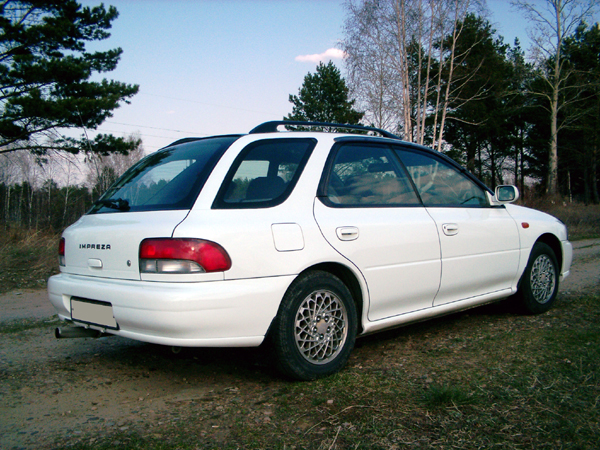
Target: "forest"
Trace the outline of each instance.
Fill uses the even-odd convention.
[[[0,215],[5,228],[14,227],[33,230],[44,230],[58,232],[73,223],[89,210],[93,203],[132,165],[144,156],[144,147],[140,144],[126,155],[116,153],[105,155],[90,154],[84,155],[61,154],[57,152],[48,152],[44,157],[27,152],[16,152],[0,156]],[[140,142],[139,137],[129,136],[129,140]]]
[[[338,100],[357,109],[345,119],[389,130],[406,140],[429,146],[459,161],[492,188],[501,184],[517,184],[525,200],[544,197],[563,203],[599,204],[600,90],[600,26],[594,19],[594,2],[576,0],[512,1],[531,24],[531,48],[524,50],[518,40],[507,44],[490,23],[484,0],[348,0],[344,5],[346,16],[340,47],[345,53],[345,78],[340,79],[349,95]],[[0,218],[4,228],[16,227],[57,232],[77,220],[126,168],[145,155],[139,135],[117,140],[106,136],[91,142],[57,136],[49,131],[66,127],[93,127],[104,120],[111,108],[138,92],[136,86],[98,85],[94,98],[113,97],[113,103],[93,106],[82,89],[66,108],[78,112],[58,121],[37,117],[56,107],[51,96],[65,95],[65,85],[41,99],[41,88],[19,91],[15,87],[33,75],[24,71],[18,84],[9,70],[0,71],[3,92],[0,125]],[[40,57],[40,68],[48,60],[65,60],[52,55],[17,54],[18,38],[2,40],[1,67],[23,67],[23,58]],[[89,72],[113,70],[118,53],[101,56],[84,56],[81,61],[91,61]],[[2,21],[4,38],[15,22]],[[43,130],[28,130],[31,123],[43,123]],[[97,61],[105,61],[115,56],[113,65],[100,66]],[[43,108],[30,106],[43,101],[50,103]],[[320,105],[321,109],[334,110],[336,105]],[[24,113],[37,114],[36,119],[24,118]],[[84,75],[81,86],[89,87]],[[294,95],[289,102],[299,101]]]
[[[598,23],[587,23],[595,17],[595,2],[580,0],[506,1],[528,20],[531,45],[526,54],[518,40],[510,45],[497,33],[488,19],[484,2],[472,0],[365,0],[347,2],[348,13],[342,46],[345,52],[348,84],[357,107],[366,113],[362,121],[398,133],[406,140],[430,146],[456,159],[490,186],[508,183],[517,185],[523,193],[537,196],[544,195],[588,203],[599,203],[598,166],[600,138],[600,29]]]

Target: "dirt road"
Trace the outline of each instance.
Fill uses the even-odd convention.
[[[151,435],[160,436],[160,431],[165,424],[173,424],[193,413],[190,405],[202,405],[202,410],[211,412],[198,421],[198,427],[215,441],[226,438],[226,420],[219,412],[234,403],[249,406],[251,412],[243,419],[257,422],[269,420],[269,398],[283,383],[271,369],[268,356],[259,349],[189,349],[176,356],[167,348],[118,338],[56,340],[51,332],[59,324],[43,290],[0,294],[0,325],[2,329],[0,354],[0,449],[51,448],[59,444],[82,442],[89,444],[106,435],[117,435],[133,429]],[[600,239],[575,242],[575,257],[571,275],[561,286],[561,293],[582,293],[600,288]],[[358,348],[350,363],[357,364],[368,356]]]

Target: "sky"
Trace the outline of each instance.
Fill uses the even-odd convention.
[[[262,122],[281,119],[292,111],[289,94],[297,95],[305,76],[314,72],[319,61],[332,61],[345,73],[338,42],[343,38],[345,11],[342,0],[103,0],[92,1],[82,0],[84,6],[114,5],[120,16],[114,21],[110,39],[88,45],[88,50],[107,50],[121,46],[123,54],[117,69],[101,76],[111,79],[140,86],[139,93],[131,99],[130,104],[123,104],[97,131],[123,137],[136,133],[141,136],[146,153],[151,153],[182,137],[246,133]],[[488,0],[491,22],[506,42],[511,44],[518,36],[526,49],[526,21],[511,8],[508,0]],[[95,131],[87,130],[89,138],[93,138]]]

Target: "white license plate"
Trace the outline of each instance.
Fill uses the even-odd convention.
[[[117,324],[113,314],[112,305],[109,303],[85,301],[72,299],[71,302],[71,317],[73,320],[110,328],[118,329]]]

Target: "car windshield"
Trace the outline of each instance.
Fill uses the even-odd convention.
[[[224,136],[213,138],[201,139],[172,146],[150,155],[132,167],[97,201],[89,212],[91,214],[116,212],[190,209],[208,176],[223,153],[240,136]]]

